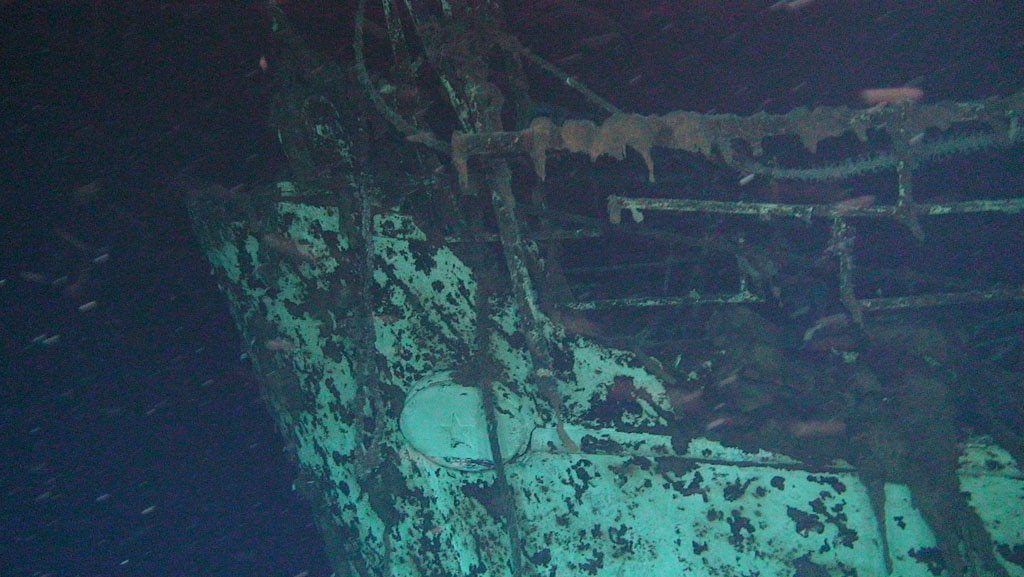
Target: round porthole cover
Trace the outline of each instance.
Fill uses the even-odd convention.
[[[415,384],[407,397],[400,418],[400,429],[411,447],[438,465],[464,471],[479,471],[493,468],[494,461],[487,432],[487,421],[483,406],[481,388],[456,382],[454,370],[430,374]],[[498,439],[504,461],[510,460],[526,451],[530,440],[531,431],[535,426],[535,413],[520,397],[498,383],[493,383]]]

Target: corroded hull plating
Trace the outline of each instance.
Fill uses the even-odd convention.
[[[680,575],[709,576],[746,575],[930,575],[928,552],[936,542],[903,485],[886,484],[882,512],[851,465],[841,462],[806,464],[778,452],[744,452],[698,436],[684,439],[674,433],[665,385],[642,359],[546,322],[539,328],[551,346],[552,370],[539,381],[514,297],[482,292],[477,272],[446,243],[429,237],[408,214],[380,211],[361,222],[372,238],[357,238],[358,225],[342,207],[308,202],[314,193],[283,182],[264,194],[262,223],[273,223],[276,237],[253,231],[251,213],[212,194],[195,194],[190,206],[198,234],[264,380],[264,392],[301,471],[295,487],[313,501],[336,568],[363,576]],[[982,440],[965,447],[959,476],[1001,552],[1008,555],[1024,546],[1024,520],[1005,516],[1000,508],[1021,498],[1024,476],[1006,453]],[[626,407],[613,391],[624,381],[633,387]],[[999,558],[1009,574],[1022,576],[1021,566]]]

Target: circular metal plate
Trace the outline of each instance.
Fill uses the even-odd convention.
[[[408,396],[400,418],[400,428],[410,445],[430,460],[442,466],[464,471],[479,471],[493,468],[494,460],[487,432],[487,422],[480,388],[457,383],[453,371],[444,371],[427,376],[416,384]],[[535,413],[522,399],[495,382],[494,386],[498,439],[504,460],[509,460],[524,452],[529,444],[531,432],[535,426]]]

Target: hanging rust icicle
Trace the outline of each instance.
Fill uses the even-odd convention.
[[[455,163],[463,163],[471,156],[526,153],[537,161],[555,150],[586,154],[594,159],[605,154],[622,160],[626,148],[632,148],[646,160],[650,179],[654,181],[654,168],[649,158],[650,148],[659,147],[693,153],[730,167],[744,174],[755,174],[770,178],[804,180],[837,180],[877,171],[896,169],[901,161],[916,165],[953,154],[986,148],[1010,146],[1020,141],[1019,117],[1024,115],[1024,91],[1010,96],[963,103],[948,102],[920,105],[877,106],[867,110],[838,107],[801,108],[782,115],[762,113],[746,116],[675,111],[660,115],[614,114],[599,124],[586,120],[569,120],[560,125],[544,126],[548,145],[539,151],[532,136],[533,127],[515,133],[499,134],[477,133],[465,136],[454,158]],[[803,167],[782,167],[763,164],[764,143],[769,137],[796,136],[808,152],[815,154],[821,141],[851,133],[865,143],[871,130],[904,134],[921,134],[930,129],[942,132],[959,123],[983,127],[966,134],[949,135],[930,142],[903,147],[898,151],[851,159],[840,164]],[[745,148],[753,152],[753,158],[744,153]]]

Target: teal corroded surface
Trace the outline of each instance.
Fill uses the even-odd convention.
[[[299,187],[284,186],[271,211],[254,224],[251,218],[192,207],[198,221],[220,218],[220,227],[196,227],[264,379],[264,390],[302,472],[295,487],[312,496],[322,529],[354,576],[513,576],[514,556],[521,555],[533,575],[637,575],[741,576],[743,567],[758,567],[761,575],[790,577],[798,567],[824,575],[886,576],[885,540],[894,574],[925,577],[928,568],[913,555],[936,542],[900,484],[886,486],[886,518],[876,518],[868,491],[851,466],[837,461],[809,466],[778,453],[741,451],[700,437],[681,444],[673,440],[665,385],[631,352],[610,348],[541,318],[556,361],[553,371],[558,417],[551,398],[534,383],[537,372],[519,328],[520,317],[511,295],[490,294],[483,305],[477,273],[451,247],[430,238],[409,215],[383,211],[373,215],[368,245],[356,237],[354,223],[336,206],[298,202]],[[485,442],[487,419],[475,397],[470,404],[434,407],[402,421],[404,406],[425,381],[463,396],[480,384],[467,369],[482,356],[494,363],[497,420],[513,433],[498,435],[516,448],[506,452],[503,473],[511,499],[498,490],[499,476]],[[1015,463],[983,440],[971,445],[961,475],[1000,544],[1020,542],[1022,529],[991,513],[999,504],[981,502],[998,487],[1009,500],[1022,485]],[[637,392],[613,421],[604,417],[600,410],[624,383]],[[368,283],[361,284],[362,268],[354,268],[364,254],[371,255]],[[1006,466],[995,477],[980,464],[998,461]]]

